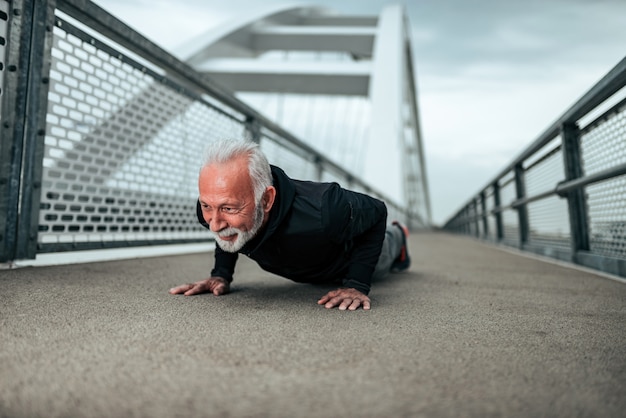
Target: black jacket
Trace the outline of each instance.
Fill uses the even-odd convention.
[[[272,166],[273,184],[277,191],[276,198],[265,227],[239,251],[254,260],[265,270],[297,282],[316,283],[341,282],[344,287],[352,287],[368,295],[373,271],[380,255],[385,232],[387,211],[383,202],[369,196],[341,188],[337,183],[322,183],[294,180],[288,177],[281,168]],[[211,274],[231,281],[239,253],[226,252],[216,245],[215,254],[215,266]],[[197,216],[202,226],[209,227],[203,218],[200,206],[198,201]]]

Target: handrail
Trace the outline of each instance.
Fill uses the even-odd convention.
[[[508,209],[515,209],[526,204],[541,200],[554,195],[558,195],[563,198],[572,190],[581,188],[585,186],[622,175],[626,175],[626,162],[610,169],[603,170],[588,176],[569,181],[565,181],[558,184],[554,189],[531,196],[522,198],[512,201],[509,205],[494,207],[490,211],[484,212],[469,218],[474,220],[484,214],[496,214],[504,211]]]
[[[585,186],[622,175],[626,175],[626,163],[623,163],[612,168],[600,171],[596,173],[586,176],[569,181],[560,183],[555,189],[554,192],[560,196],[564,196],[573,189],[578,189]]]

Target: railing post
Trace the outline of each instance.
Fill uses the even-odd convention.
[[[497,242],[501,242],[504,237],[504,230],[503,226],[502,213],[500,210],[501,201],[501,197],[499,181],[497,181],[493,184],[494,208],[498,209],[495,215],[496,235],[495,237]]]
[[[481,236],[480,231],[481,231],[480,224],[479,211],[478,198],[477,200],[476,198],[472,200],[473,221],[475,230],[475,236],[478,238],[482,237]]]
[[[467,208],[463,207],[459,212],[458,216],[458,220],[459,226],[458,225],[459,233],[464,234],[468,234],[467,227],[467,222],[466,218]]]
[[[2,18],[7,22],[2,26],[6,29],[0,35],[4,41],[2,48],[0,75],[2,80],[0,84],[2,88],[0,110],[1,133],[0,150],[0,263],[15,259],[15,249],[17,234],[22,143],[23,137],[20,133],[21,124],[17,122],[18,116],[24,112],[24,97],[17,92],[26,86],[26,71],[22,70],[22,63],[27,63],[27,47],[30,34],[30,19],[22,13],[15,13],[24,9],[24,1],[16,0],[15,2],[2,4]]]
[[[481,212],[481,216],[483,225],[483,233],[486,239],[488,239],[489,235],[489,229],[487,217],[486,204],[486,198],[485,193],[484,191],[480,193]]]
[[[518,212],[519,240],[519,248],[523,249],[528,240],[529,230],[527,204],[524,203],[517,208]],[[525,171],[521,162],[515,166],[514,171],[515,179],[516,195],[517,199],[522,199],[526,196],[525,177]]]
[[[588,215],[586,197],[584,188],[578,188],[568,192],[567,194],[571,239],[572,261],[576,262],[578,251],[584,250],[589,250],[589,242]],[[580,131],[577,123],[564,123],[561,128],[565,176],[566,181],[575,179],[583,176],[584,174],[580,144]]]
[[[10,5],[8,12],[9,29],[5,67],[7,72],[3,75],[2,115],[2,141],[0,147],[0,212],[0,261],[35,257],[37,249],[37,236],[45,135],[49,76],[54,18],[55,0],[14,0]]]

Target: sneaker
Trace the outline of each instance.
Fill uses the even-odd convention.
[[[410,257],[408,253],[407,240],[408,235],[409,237],[409,232],[407,227],[403,225],[396,221],[391,224],[398,227],[402,231],[403,239],[403,243],[401,249],[400,254],[394,261],[391,266],[391,271],[395,273],[400,272],[407,270],[410,266],[411,262]]]

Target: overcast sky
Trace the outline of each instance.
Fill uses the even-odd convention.
[[[626,0],[417,0],[398,2],[379,0],[320,0],[307,3],[325,6],[342,13],[377,15],[386,3],[401,3],[405,5],[411,26],[423,138],[426,154],[434,223],[441,224],[493,177],[626,55]],[[97,0],[98,4],[167,50],[173,51],[187,40],[211,27],[235,17],[237,12],[261,3],[253,0]]]

